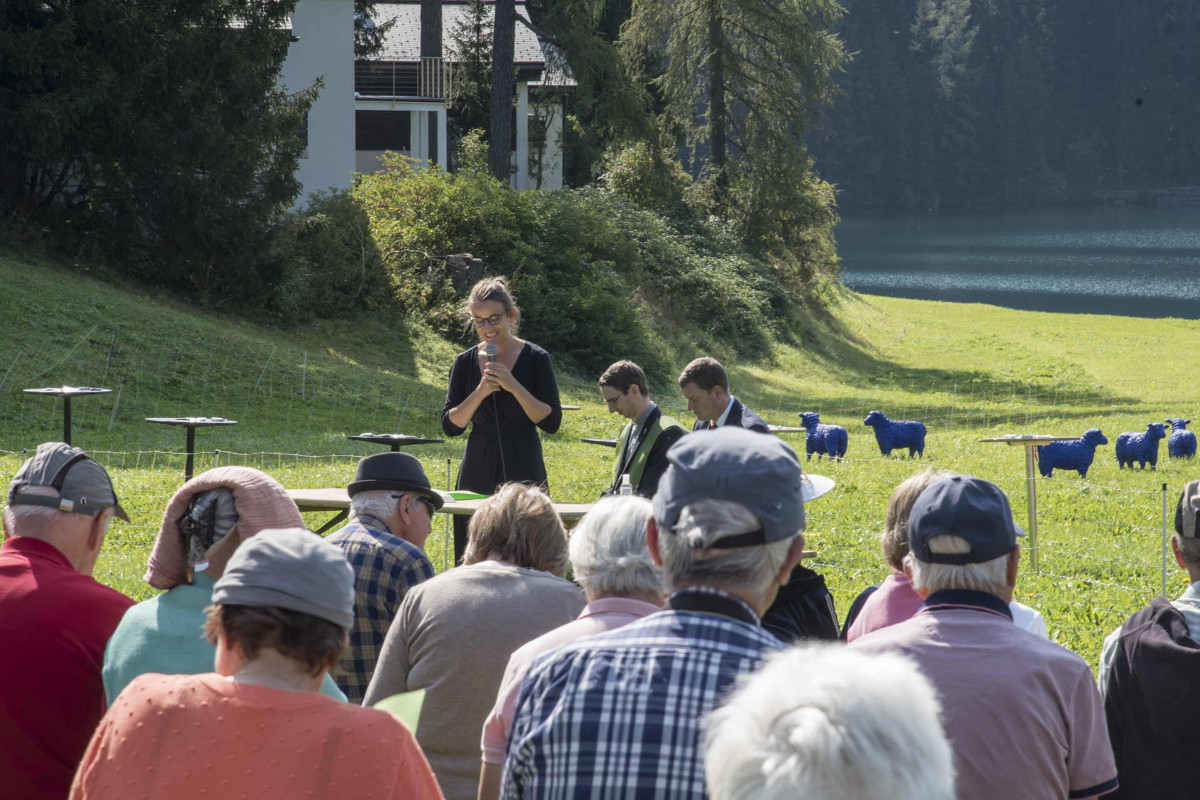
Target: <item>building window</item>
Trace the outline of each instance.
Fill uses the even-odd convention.
[[[410,135],[410,111],[382,111],[356,110],[356,150],[364,151],[382,151],[387,150],[408,152],[411,148]]]

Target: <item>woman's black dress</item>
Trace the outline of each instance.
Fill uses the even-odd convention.
[[[536,425],[528,418],[514,396],[505,390],[498,391],[483,400],[472,418],[471,430],[460,466],[456,488],[491,495],[500,484],[515,481],[548,485],[538,428],[554,434],[560,426],[562,413],[554,370],[549,353],[535,344],[526,341],[511,371],[516,380],[536,398],[552,407],[550,414]],[[449,374],[448,388],[442,415],[442,428],[447,436],[457,436],[466,431],[449,420],[448,412],[462,403],[479,384],[481,377],[477,348],[473,347],[456,357]],[[466,544],[467,518],[455,515],[455,561],[459,559]]]

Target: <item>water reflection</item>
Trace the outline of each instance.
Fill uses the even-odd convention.
[[[868,293],[935,299],[991,303],[1027,309],[1200,318],[1200,209],[1165,210],[1107,209],[1103,210],[1010,215],[974,215],[878,220],[848,220],[839,225],[838,238],[846,284]]]

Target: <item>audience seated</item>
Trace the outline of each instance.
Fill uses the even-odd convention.
[[[916,499],[928,485],[953,473],[933,468],[929,468],[911,476],[897,486],[889,500],[881,542],[884,557],[892,571],[879,586],[866,589],[856,600],[847,620],[846,641],[851,642],[867,633],[910,619],[920,608],[923,600],[914,590],[903,568],[904,559],[909,551],[907,532],[909,514]],[[1048,639],[1048,630],[1044,619],[1038,610],[1012,600],[1009,604],[1014,624],[1044,639]]]
[[[168,590],[131,608],[124,616],[105,649],[103,673],[105,690],[110,705],[133,679],[145,673],[196,674],[212,671],[213,647],[204,637],[205,609],[210,604],[214,584],[222,575],[227,562],[240,546],[264,528],[305,527],[299,511],[280,484],[262,471],[241,465],[211,469],[186,482],[168,502],[144,579],[152,588]],[[321,691],[340,700],[346,699],[331,678],[327,676]]]
[[[921,492],[912,506],[907,525],[909,552],[903,563],[913,588],[924,600],[919,612],[908,620],[866,634],[848,646],[868,652],[893,652],[911,657],[937,690],[943,709],[943,723],[955,757],[958,797],[985,800],[1088,798],[1104,794],[1117,787],[1117,776],[1099,694],[1087,665],[1075,654],[1014,626],[1009,605],[1019,565],[1017,538],[1024,533],[1016,526],[1006,497],[994,484],[969,476],[957,475],[936,480]]]
[[[540,488],[508,483],[480,505],[470,522],[463,564],[409,590],[389,630],[364,701],[370,705],[399,692],[422,689],[427,691],[417,736],[448,799],[461,800],[475,799],[479,782],[480,742],[483,725],[495,701],[509,656],[521,645],[579,616],[585,600],[575,585],[561,577],[567,563],[567,543],[564,528],[547,495]]]
[[[33,457],[25,461],[11,481],[2,520],[6,537],[0,555],[0,795],[18,800],[67,797],[76,766],[106,708],[100,671],[105,643],[133,600],[91,578],[112,514],[128,521],[104,468],[78,449],[57,441],[40,445]]]
[[[570,561],[575,579],[581,586],[588,604],[578,618],[535,639],[516,650],[509,660],[494,707],[484,726],[479,800],[493,800],[498,796],[505,749],[522,683],[533,661],[539,656],[563,644],[618,628],[660,610],[663,598],[661,572],[651,559],[646,545],[646,525],[651,513],[651,501],[635,496],[605,498],[598,502],[571,533],[569,544]]]
[[[121,693],[95,732],[70,792],[73,799],[158,797],[185,800],[205,798],[313,798],[319,800],[362,798],[440,799],[435,778],[408,728],[391,714],[338,702],[316,691],[342,653],[353,618],[354,574],[339,550],[303,528],[262,531],[234,552],[214,588],[204,633],[215,650],[215,673],[196,675],[141,675]]]
[[[893,654],[865,654],[837,645],[808,643],[771,656],[763,668],[742,681],[737,691],[709,717],[705,738],[705,773],[710,800],[955,800],[952,754],[939,720],[940,708],[932,687],[910,660]]]
[[[739,675],[753,670],[783,645],[759,626],[759,619],[802,555],[804,518],[800,464],[793,450],[777,438],[728,425],[703,435],[685,436],[669,451],[669,464],[653,500],[654,515],[647,526],[647,544],[652,558],[663,567],[669,607],[618,629],[565,644],[534,662],[521,690],[504,765],[501,790],[502,798],[653,797],[662,800],[704,797],[704,778],[700,737],[701,722]]]
[[[361,704],[389,627],[408,589],[434,576],[434,569],[423,548],[432,526],[432,516],[443,504],[443,498],[434,491],[419,461],[405,452],[376,453],[359,461],[354,479],[347,488],[350,499],[350,522],[326,538],[341,549],[355,571],[356,579],[355,624],[351,631],[349,647],[333,674],[336,681],[351,703]]]
[[[1105,639],[1100,661],[1100,687],[1104,696],[1107,721],[1121,784],[1109,798],[1176,800],[1195,798],[1200,790],[1200,764],[1188,745],[1200,714],[1200,691],[1196,688],[1200,667],[1200,480],[1187,483],[1177,504],[1172,548],[1178,566],[1189,574],[1190,587],[1178,598],[1171,601],[1159,596]]]

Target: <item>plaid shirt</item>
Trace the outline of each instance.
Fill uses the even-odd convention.
[[[355,622],[350,632],[349,645],[334,673],[334,679],[352,704],[361,704],[374,671],[388,629],[399,608],[408,589],[434,576],[433,566],[423,551],[411,543],[390,533],[386,525],[375,517],[364,515],[327,537],[327,541],[341,548],[355,572]]]
[[[752,608],[730,595],[708,587],[691,587],[672,594],[669,608],[609,633],[588,637],[554,650],[536,661],[522,687],[504,766],[501,795],[506,800],[521,798],[701,798],[705,796],[701,723],[738,676],[756,669],[769,653],[783,646],[762,629]]]

